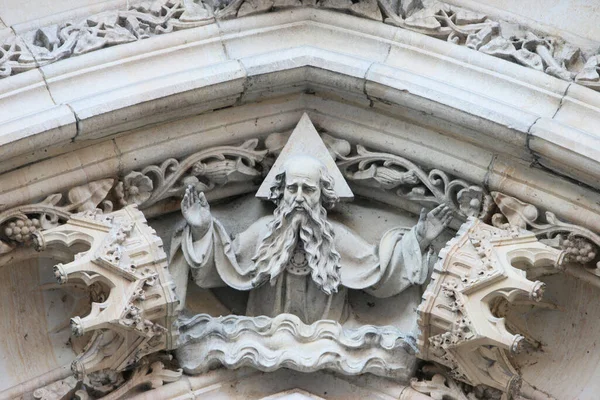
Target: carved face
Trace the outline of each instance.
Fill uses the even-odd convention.
[[[313,209],[320,205],[321,195],[321,165],[317,162],[313,161],[308,158],[297,159],[287,165],[286,172],[286,177],[283,200],[286,205],[293,205],[300,210],[306,207]]]

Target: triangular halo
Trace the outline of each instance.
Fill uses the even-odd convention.
[[[270,187],[276,176],[289,158],[302,155],[316,158],[323,163],[334,180],[334,190],[341,200],[350,201],[355,197],[334,160],[331,156],[325,144],[319,135],[307,114],[304,113],[275,162],[255,196],[261,199],[268,199],[270,194]]]

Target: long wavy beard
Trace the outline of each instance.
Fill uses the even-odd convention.
[[[302,210],[295,209],[298,205],[293,203],[288,205],[282,203],[275,211],[273,220],[269,225],[269,232],[263,239],[259,248],[253,258],[257,274],[253,282],[258,285],[269,279],[274,283],[277,277],[284,270],[294,253],[298,240],[302,241],[313,281],[327,294],[335,293],[340,283],[340,256],[334,246],[334,233],[333,228],[327,220],[327,210],[321,205],[313,210],[302,203]]]

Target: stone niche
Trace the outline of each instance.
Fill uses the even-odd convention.
[[[64,1],[34,10],[11,1],[0,13],[0,287],[0,399],[296,399],[593,400],[600,390],[600,353],[594,334],[600,327],[596,303],[600,301],[600,142],[595,131],[600,121],[600,55],[588,18],[561,21],[553,13],[534,23],[531,1],[518,10],[497,2],[380,0],[295,2],[257,0],[121,2],[84,3],[68,12]]]

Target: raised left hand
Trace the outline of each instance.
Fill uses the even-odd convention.
[[[422,208],[419,220],[417,224],[416,231],[417,239],[422,250],[426,249],[434,239],[438,237],[453,219],[452,210],[447,205],[441,204],[428,213]]]

